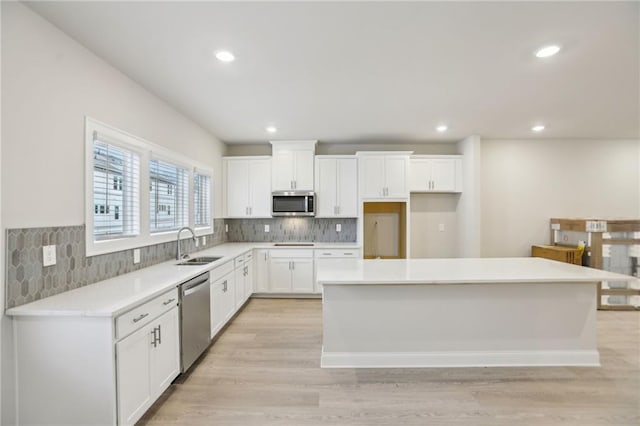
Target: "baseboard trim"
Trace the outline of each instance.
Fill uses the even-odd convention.
[[[529,367],[572,366],[595,367],[600,367],[599,354],[597,350],[541,351],[490,351],[439,352],[327,352],[323,348],[321,358],[321,368],[415,368],[420,367],[437,368],[460,367]]]

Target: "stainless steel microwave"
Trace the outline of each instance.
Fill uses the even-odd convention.
[[[315,193],[308,191],[276,191],[272,193],[272,216],[315,216]]]

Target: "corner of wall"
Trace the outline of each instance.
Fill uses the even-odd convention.
[[[463,156],[463,188],[459,203],[458,237],[459,257],[481,257],[481,201],[480,197],[481,193],[481,154],[481,139],[479,135],[472,135],[458,143],[458,150]]]

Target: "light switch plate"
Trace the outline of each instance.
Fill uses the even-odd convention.
[[[265,224],[264,227],[264,231],[265,233],[269,233],[270,231],[270,226],[269,224]]]
[[[133,263],[136,264],[140,263],[141,259],[140,258],[140,249],[134,249],[133,254]]]
[[[43,266],[51,266],[56,264],[56,246],[54,245],[49,245],[47,246],[43,246]]]
[[[439,224],[438,228],[439,232],[444,232],[445,230],[445,225],[441,223],[442,224]]]
[[[336,232],[341,232],[341,224],[337,223],[339,224],[336,224]]]

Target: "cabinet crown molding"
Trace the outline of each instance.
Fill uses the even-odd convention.
[[[358,151],[354,154],[357,156],[369,156],[378,155],[382,156],[395,155],[403,155],[410,156],[415,151]]]

